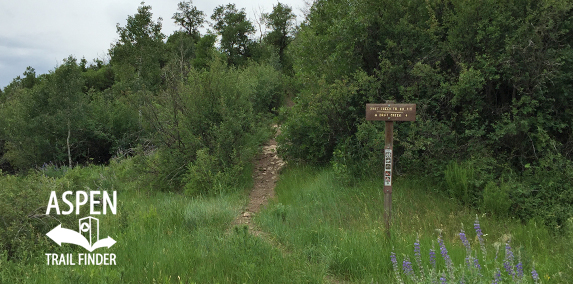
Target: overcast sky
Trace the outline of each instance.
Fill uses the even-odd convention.
[[[117,40],[116,23],[125,26],[127,17],[136,14],[142,0],[55,0],[51,1],[35,0],[0,0],[0,89],[4,88],[15,78],[22,75],[28,65],[33,67],[38,75],[47,73],[62,63],[63,59],[72,54],[78,60],[84,57],[91,63],[95,58],[105,59],[111,44]],[[216,6],[235,2],[237,8],[244,8],[253,22],[258,11],[271,12],[273,6],[280,1],[248,0],[196,0],[192,3],[209,18]],[[155,22],[159,16],[163,19],[163,33],[168,36],[178,29],[171,18],[177,10],[177,4],[183,0],[147,0],[144,4],[152,6],[153,18]],[[301,9],[305,8],[304,0],[281,0],[280,2],[292,7],[294,13],[298,15],[298,21],[302,21],[302,14]]]

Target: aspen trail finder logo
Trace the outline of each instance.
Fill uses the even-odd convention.
[[[78,231],[62,228],[61,224],[50,231],[46,235],[60,246],[64,243],[74,244],[82,247],[90,253],[79,253],[75,258],[73,254],[64,254],[46,253],[47,261],[47,265],[116,265],[116,255],[112,253],[91,253],[95,250],[99,248],[105,247],[109,248],[117,242],[109,236],[100,240],[100,234],[99,219],[90,216],[79,219],[78,226]],[[75,206],[67,197],[72,195],[72,191],[67,191],[63,193],[62,200],[70,208],[66,211],[60,211],[56,192],[52,191],[49,200],[46,215],[49,215],[51,210],[54,209],[57,215],[68,215],[75,211],[78,216],[80,213],[80,207],[89,203],[90,215],[106,215],[108,207],[111,213],[115,215],[117,211],[117,193],[113,190],[112,199],[106,191],[90,191],[89,194],[84,191],[76,191]],[[101,206],[104,211],[97,211],[95,206]],[[98,195],[102,195],[101,200]]]

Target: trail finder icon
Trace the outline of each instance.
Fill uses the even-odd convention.
[[[79,220],[79,229],[77,232],[70,229],[63,228],[59,225],[46,234],[51,239],[61,246],[62,243],[68,243],[78,245],[91,252],[98,248],[105,247],[111,247],[117,242],[109,237],[99,240],[99,220],[94,217],[86,217]]]

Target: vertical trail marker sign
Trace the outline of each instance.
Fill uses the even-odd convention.
[[[366,104],[366,121],[385,121],[385,139],[384,162],[384,220],[388,237],[390,237],[391,209],[392,181],[393,155],[393,125],[394,121],[415,121],[416,111],[416,104],[396,104],[392,101],[388,101],[384,104]]]

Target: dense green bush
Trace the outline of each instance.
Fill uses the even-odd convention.
[[[297,77],[304,88],[299,103],[305,104],[316,99],[303,93],[333,92],[319,89],[363,71],[375,82],[344,107],[363,110],[365,102],[382,102],[388,100],[418,104],[418,121],[400,143],[421,155],[435,157],[466,158],[471,156],[475,146],[485,145],[494,156],[508,160],[512,167],[522,170],[525,164],[535,162],[543,148],[556,146],[561,153],[569,155],[571,132],[569,112],[565,107],[571,82],[562,77],[570,71],[564,62],[571,59],[571,47],[559,44],[571,38],[571,1],[562,1],[554,4],[529,1],[510,3],[471,1],[412,1],[406,4],[393,2],[383,3],[359,1],[353,5],[343,1],[318,1],[313,7],[308,18],[292,48],[296,62]],[[309,156],[308,161],[314,161],[316,155],[327,157],[332,156],[332,143],[341,143],[356,133],[356,127],[335,142],[321,133],[336,133],[339,125],[328,125],[328,129],[316,133],[319,139],[316,143],[319,151],[322,145],[325,152]],[[348,124],[361,123],[353,117],[343,117]],[[330,104],[316,105],[323,108],[323,112],[329,111]],[[340,17],[335,25],[332,21],[333,16]],[[299,120],[298,114],[293,112],[292,119]],[[302,119],[309,114],[298,111]],[[366,26],[361,29],[349,28],[355,26]],[[310,53],[308,46],[317,46]],[[354,49],[348,47],[349,42],[354,45]],[[344,15],[336,13],[345,9]]]
[[[250,80],[255,84],[249,87],[253,90],[250,100],[253,106],[253,110],[255,113],[262,114],[267,113],[272,111],[276,113],[284,100],[285,89],[284,85],[285,76],[269,64],[263,64],[253,63],[245,69],[243,74],[250,77],[254,76],[257,80]]]
[[[60,222],[59,218],[44,215],[50,192],[55,191],[61,192],[65,185],[61,181],[40,175],[35,174],[27,177],[21,177],[9,175],[0,175],[0,221],[0,252],[5,252],[8,259],[25,262],[37,256],[32,253],[34,252],[53,247],[53,242],[49,241],[45,236],[46,233]]]
[[[551,155],[541,159],[538,166],[528,166],[523,175],[523,182],[514,188],[510,195],[514,203],[512,208],[521,218],[528,219],[538,217],[542,219],[551,229],[562,231],[567,224],[567,220],[573,217],[573,163],[560,155]]]
[[[512,187],[519,184],[513,184],[506,182],[503,179],[498,183],[492,181],[488,182],[484,188],[483,193],[483,199],[481,204],[480,209],[486,212],[492,213],[493,215],[501,217],[505,217],[510,214],[510,209],[513,203],[513,202],[510,198],[510,194],[512,191]]]
[[[364,122],[364,105],[370,95],[372,80],[363,73],[358,73],[354,77],[337,81],[330,84],[321,79],[316,87],[303,90],[295,100],[295,105],[288,109],[283,109],[286,120],[282,126],[282,134],[278,137],[279,145],[279,152],[288,159],[294,161],[302,161],[314,164],[325,164],[329,162],[337,145],[342,144],[357,131],[358,125]]]
[[[478,187],[474,184],[476,172],[471,165],[460,165],[452,161],[446,168],[444,174],[444,178],[446,185],[447,191],[451,197],[461,201],[466,204],[475,204],[478,198]]]
[[[228,68],[220,59],[214,59],[207,69],[198,70],[191,67],[186,81],[162,93],[157,97],[146,103],[145,114],[147,127],[153,135],[152,143],[159,148],[149,157],[147,166],[153,176],[153,187],[164,190],[184,190],[190,194],[207,193],[214,188],[223,188],[236,183],[236,179],[242,172],[269,131],[264,131],[269,127],[265,118],[268,108],[280,101],[281,94],[280,89],[280,75],[275,70],[264,65],[255,65],[242,69]],[[262,73],[267,75],[259,77],[252,75]]]
[[[571,161],[573,134],[570,106],[572,82],[570,78],[573,50],[568,43],[573,39],[573,1],[526,1],[514,2],[453,0],[449,1],[358,1],[316,1],[310,10],[306,20],[289,49],[294,62],[294,69],[301,91],[292,109],[285,112],[286,121],[279,147],[287,160],[315,163],[332,163],[340,175],[348,179],[379,171],[383,126],[364,121],[365,103],[382,103],[387,100],[417,104],[417,118],[415,122],[395,123],[394,144],[395,170],[399,173],[432,175],[447,184],[449,194],[464,203],[489,208],[494,196],[509,194],[513,211],[526,220],[541,212],[546,223],[563,225],[573,208],[566,198],[568,177],[547,162],[557,155],[564,161]],[[485,202],[484,189],[490,181],[496,182],[507,172],[520,185],[508,188],[501,183],[500,193],[493,193],[494,184],[489,184]],[[544,213],[534,208],[541,204],[553,208]],[[466,161],[455,167],[450,161]]]
[[[141,129],[137,109],[128,99],[113,95],[110,90],[98,91],[97,82],[90,82],[90,72],[98,72],[91,69],[84,73],[73,57],[69,57],[64,63],[49,74],[44,75],[30,88],[17,88],[11,91],[11,95],[6,102],[0,105],[0,122],[3,126],[0,136],[2,142],[1,161],[19,170],[23,171],[49,163],[72,166],[81,163],[106,163],[119,150],[126,150],[135,146],[141,134]],[[87,85],[91,87],[84,92]]]

